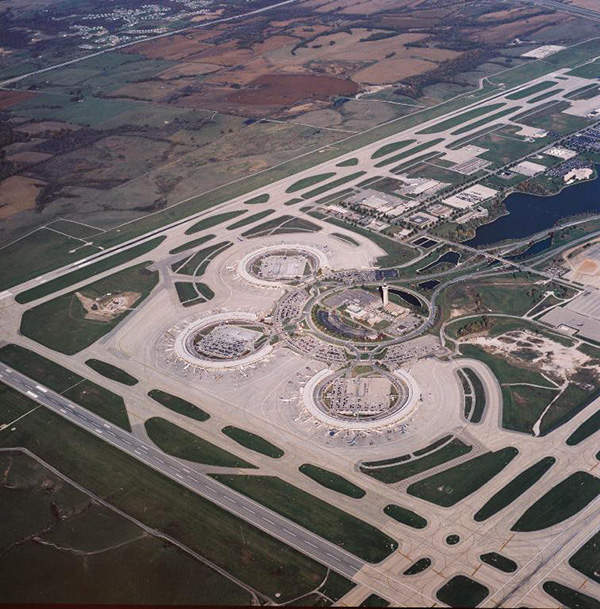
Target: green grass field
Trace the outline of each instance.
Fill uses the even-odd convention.
[[[267,209],[252,215],[246,216],[240,220],[232,224],[227,226],[227,230],[235,230],[242,227],[252,223],[260,220],[270,215],[276,211],[273,209]]]
[[[254,468],[253,465],[212,443],[160,417],[154,417],[147,420],[144,425],[150,439],[164,452],[175,457],[207,465],[242,468]]]
[[[600,602],[595,598],[554,581],[551,580],[544,582],[543,587],[544,591],[554,598],[562,606],[572,609],[600,609]]]
[[[228,241],[222,241],[198,251],[183,263],[181,260],[171,265],[172,270],[177,273],[197,277],[202,275],[213,258],[218,255],[223,251],[231,247],[232,242]]]
[[[170,255],[177,254],[190,249],[198,246],[214,238],[216,236],[213,234],[209,234],[203,236],[196,239],[191,240],[169,251]]]
[[[506,96],[507,99],[514,100],[519,100],[530,96],[545,90],[558,84],[556,81],[542,81],[531,86],[525,88],[513,93]]]
[[[281,593],[278,602],[285,602],[309,593],[321,585],[327,574],[326,568],[233,515],[190,491],[98,438],[45,409],[41,408],[22,419],[16,430],[10,434],[0,434],[0,447],[20,446],[29,449],[63,473],[92,492],[109,500],[111,504],[147,525],[168,534],[241,580],[273,598],[276,593]],[[37,403],[0,384],[0,420],[21,415],[35,407]]]
[[[442,132],[461,124],[489,113],[500,108],[506,104],[502,102],[480,106],[451,118],[443,121],[432,126],[417,132],[419,134],[433,134]]]
[[[505,508],[511,503],[520,497],[530,488],[553,466],[556,461],[555,457],[545,457],[519,474],[509,482],[489,499],[482,508],[475,513],[474,518],[477,522],[481,522],[489,518]]]
[[[5,484],[0,489],[4,526],[0,535],[0,545],[3,549],[0,565],[3,575],[3,603],[68,603],[76,605],[92,603],[129,604],[195,604],[199,602],[210,604],[250,604],[253,596],[234,582],[166,541],[149,535],[142,529],[119,514],[91,500],[87,494],[73,487],[26,454],[15,452],[0,454],[0,468],[6,472]]]
[[[366,492],[343,477],[330,471],[311,464],[304,464],[299,467],[299,471],[323,486],[330,489],[350,497],[359,499],[365,496]]]
[[[61,394],[74,402],[120,427],[127,431],[131,431],[130,423],[122,397],[44,357],[17,345],[10,344],[0,348],[0,360],[36,381]]]
[[[323,193],[357,179],[366,173],[366,171],[358,171],[324,184],[302,194],[303,199],[309,199],[322,194]]]
[[[403,140],[387,144],[379,148],[371,155],[371,159],[376,159],[389,154],[407,146],[415,142],[417,140],[412,139],[410,140]]]
[[[60,277],[41,284],[24,292],[19,293],[15,298],[16,301],[23,304],[30,302],[68,287],[74,284],[85,280],[98,274],[130,261],[149,252],[157,247],[167,236],[160,236],[116,254],[108,257],[102,260],[66,274]]]
[[[330,541],[368,562],[376,563],[381,561],[397,548],[397,542],[369,524],[304,491],[276,477],[267,476],[214,475],[214,478]]]
[[[528,508],[513,526],[511,530],[518,532],[526,532],[537,531],[557,524],[578,513],[600,494],[600,479],[584,471],[579,471],[572,474],[551,489]]]
[[[439,138],[418,145],[411,148],[401,153],[394,155],[375,164],[375,167],[379,168],[390,164],[395,163],[408,157],[418,153],[431,147],[443,141],[443,138]],[[410,162],[412,162],[416,159],[414,159]]]
[[[597,532],[570,557],[569,561],[569,565],[597,583],[600,583],[600,573],[597,568],[598,560],[600,553],[600,532]]]
[[[244,204],[249,205],[262,204],[268,202],[270,195],[267,193],[263,193],[245,201],[244,200]]]
[[[437,591],[436,595],[439,600],[451,607],[476,607],[488,596],[489,592],[488,588],[482,584],[464,575],[456,575],[447,582]]]
[[[498,569],[503,572],[508,573],[516,571],[518,567],[517,563],[510,559],[502,555],[495,552],[488,553],[480,555],[480,560],[485,563]]]
[[[388,504],[384,509],[384,513],[394,519],[401,523],[416,529],[421,529],[427,527],[427,520],[411,510],[395,504]]]
[[[600,430],[600,411],[597,411],[582,423],[566,440],[567,445],[574,446],[578,444]]]
[[[220,213],[203,219],[194,224],[185,231],[186,236],[199,231],[208,229],[232,219],[242,214],[247,213],[248,209],[242,209],[229,212]]]
[[[460,464],[412,484],[407,489],[408,493],[444,507],[450,507],[480,488],[506,467],[518,453],[517,448],[508,447],[497,451],[485,453]]]
[[[283,450],[259,436],[245,430],[232,426],[226,426],[221,430],[224,434],[232,439],[239,444],[249,449],[273,458],[281,458],[284,454]]]
[[[304,178],[295,182],[286,189],[286,193],[293,193],[304,189],[314,185],[329,178],[334,176],[336,172],[328,172],[326,173],[318,174]]]
[[[70,292],[25,311],[22,318],[20,330],[22,334],[51,349],[71,355],[89,346],[115,327],[131,312],[129,308],[108,321],[98,321],[85,318],[86,312],[75,293]],[[127,292],[134,292],[140,295],[131,306],[136,307],[147,297],[158,282],[158,272],[147,270],[147,263],[142,263],[123,270],[82,287],[79,292],[89,298],[100,298],[109,293],[116,294]]]
[[[110,379],[126,385],[132,386],[138,383],[138,379],[129,374],[125,371],[111,364],[95,359],[89,359],[84,363],[100,374]]]
[[[148,392],[148,396],[167,408],[173,411],[191,418],[198,421],[205,421],[209,419],[210,415],[197,406],[183,399],[163,391],[156,389],[154,389]]]
[[[403,575],[415,575],[420,573],[424,571],[431,566],[432,562],[430,558],[424,557],[416,561],[409,567],[403,572]]]

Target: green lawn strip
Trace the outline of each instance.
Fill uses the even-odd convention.
[[[14,344],[9,344],[0,348],[0,361],[34,380],[39,383],[59,393],[61,393],[70,387],[83,380],[81,376],[46,358],[30,350]]]
[[[494,114],[474,123],[472,123],[466,126],[462,127],[451,133],[453,136],[462,134],[475,129],[488,125],[492,122],[517,111],[521,108],[519,107],[511,107]],[[494,126],[498,128],[498,125]]]
[[[68,287],[74,284],[94,276],[100,273],[130,261],[148,252],[157,247],[167,237],[163,236],[159,236],[146,242],[128,249],[99,261],[81,268],[39,285],[24,292],[19,293],[15,298],[16,301],[23,304],[30,302]]]
[[[366,494],[364,490],[349,481],[343,477],[330,471],[311,464],[304,464],[299,467],[299,471],[328,489],[333,490],[353,498],[362,498]]]
[[[173,411],[191,418],[198,421],[205,421],[209,419],[210,415],[195,405],[179,397],[157,389],[154,389],[148,392],[148,396],[167,408]]]
[[[427,557],[422,558],[417,560],[409,567],[403,572],[403,575],[415,575],[420,573],[426,570],[432,563],[431,559]]]
[[[175,286],[179,300],[182,303],[198,299],[198,295],[194,287],[193,282],[175,282]]]
[[[122,397],[65,368],[58,364],[22,347],[13,344],[9,344],[0,349],[0,360],[39,383],[63,395],[74,402],[127,431],[131,431],[129,420]]]
[[[576,514],[584,508],[600,494],[600,479],[586,472],[578,471],[568,477],[555,486],[528,508],[512,527],[511,531],[524,532],[537,531],[555,525]]]
[[[169,254],[174,255],[172,254],[177,254],[192,248],[200,245],[214,238],[216,236],[213,234],[209,234],[187,242],[171,250],[170,250]]]
[[[451,607],[476,607],[488,596],[489,590],[486,586],[464,575],[456,575],[447,582],[437,591],[436,595],[439,600]]]
[[[26,311],[22,317],[20,330],[22,334],[51,349],[71,355],[89,346],[116,326],[137,306],[146,298],[158,282],[159,274],[146,268],[148,263],[142,263],[123,270],[80,288],[78,292],[89,298],[100,298],[109,293],[114,294],[125,292],[133,292],[141,294],[130,307],[109,321],[100,321],[85,319],[86,311],[73,291],[48,301]]]
[[[395,504],[388,504],[384,509],[384,513],[394,519],[406,525],[416,529],[421,529],[427,527],[427,520],[411,510]]]
[[[344,234],[343,234],[335,232],[331,234],[345,242],[357,247],[357,246],[361,245],[359,243],[350,237]]]
[[[244,204],[249,205],[262,204],[268,202],[270,195],[267,193],[263,193],[245,201],[244,200]]]
[[[389,602],[375,594],[370,594],[358,607],[387,607],[391,604]]]
[[[570,566],[597,583],[600,583],[600,571],[598,568],[598,558],[600,555],[600,532],[598,532],[593,536],[574,553],[568,561]]]
[[[471,423],[480,423],[485,411],[486,402],[485,397],[485,390],[478,374],[471,368],[461,368],[466,377],[470,381],[473,388],[473,396],[475,403],[475,408],[473,409],[473,413],[470,418]]]
[[[0,447],[17,446],[27,448],[91,492],[106,498],[111,504],[147,525],[168,534],[248,584],[274,598],[275,593],[281,593],[278,602],[285,602],[317,588],[325,578],[326,568],[161,474],[86,431],[45,409],[41,408],[24,418],[12,434],[0,434]],[[37,403],[0,384],[0,419],[4,416],[7,403],[17,401],[23,413],[35,407]]]
[[[547,456],[542,459],[519,474],[509,482],[486,502],[483,507],[475,513],[474,518],[477,522],[481,522],[489,518],[505,508],[520,497],[540,479],[553,465],[556,461],[555,457]]]
[[[545,100],[550,98],[564,91],[565,90],[561,88],[556,88],[558,89],[553,89],[531,99],[527,100],[527,103],[530,104],[538,103]]]
[[[558,84],[556,81],[542,81],[534,85],[513,93],[506,96],[506,99],[513,100],[519,100],[534,94],[545,90]]]
[[[450,507],[480,488],[506,467],[519,452],[515,447],[507,447],[498,451],[485,453],[460,464],[412,484],[407,489],[407,493],[444,507]]]
[[[270,215],[276,211],[273,209],[268,209],[257,213],[250,216],[246,216],[242,219],[226,227],[228,231],[229,230],[234,230],[260,220],[265,217]]]
[[[28,455],[16,451],[0,454],[0,469],[6,473],[5,485],[0,490],[4,526],[0,538],[0,546],[4,549],[0,563],[3,575],[2,598],[4,603],[67,603],[77,606],[89,603],[119,605],[165,603],[185,604],[202,603],[212,604],[229,603],[246,605],[251,603],[252,596],[232,581],[165,540],[151,536],[123,516],[92,500],[89,495],[72,486]],[[78,548],[70,553],[62,548]],[[163,577],[155,577],[157,570]]]
[[[131,432],[131,426],[125,405],[122,397],[86,379],[63,392],[64,396],[101,417],[127,431]]]
[[[482,554],[480,557],[481,561],[502,571],[506,573],[511,573],[517,570],[518,566],[516,562],[502,555],[495,552],[489,552],[491,553]]]
[[[126,385],[132,386],[138,383],[138,379],[137,379],[123,370],[111,364],[95,359],[88,359],[85,363],[97,372],[107,378]]]
[[[351,225],[336,218],[327,218],[327,222],[354,232],[367,238],[387,252],[386,255],[379,257],[376,261],[376,265],[384,267],[404,263],[417,256],[417,251],[414,249],[401,243],[394,241],[382,235],[357,226]]]
[[[544,416],[540,425],[540,435],[545,435],[556,429],[567,422],[585,408],[598,397],[598,389],[594,384],[585,389],[574,383],[570,383],[552,404],[549,410]]]
[[[431,147],[443,141],[443,138],[438,138],[418,145],[407,150],[403,152],[383,160],[375,164],[375,167],[379,168],[390,164],[395,163],[408,157],[418,153]]]
[[[335,602],[341,598],[357,585],[356,584],[334,571],[330,571],[328,575],[327,579],[319,591],[330,599]]]
[[[578,444],[600,430],[600,409],[598,411],[585,420],[566,440],[567,445],[574,446]]]
[[[390,465],[407,461],[411,459],[411,454],[401,455],[396,457],[392,457],[387,459],[374,461],[364,462],[363,461],[362,466],[369,467],[373,467]]]
[[[415,450],[413,453],[414,456],[421,456],[438,448],[447,442],[452,438],[452,434],[446,435],[425,447],[421,449]]]
[[[181,274],[197,276],[201,276],[212,259],[216,255],[227,249],[233,245],[231,241],[223,241],[198,251],[183,264],[181,260],[171,265],[172,271]]]
[[[500,102],[478,107],[441,122],[417,132],[417,134],[433,134],[448,130],[453,127],[491,112],[500,108],[506,104],[503,102]]]
[[[83,246],[82,242],[50,230],[40,229],[0,249],[2,264],[0,268],[0,291],[4,290],[67,264],[75,262],[90,255],[98,253],[98,249],[90,246]],[[70,253],[74,248],[78,248],[74,252]]]
[[[383,146],[378,149],[371,155],[371,159],[376,159],[380,157],[385,156],[400,149],[405,147],[410,144],[415,142],[414,138],[409,140],[403,140],[395,142],[390,143]]]
[[[328,182],[318,187],[307,192],[302,194],[303,199],[309,199],[313,197],[317,196],[327,191],[347,183],[360,177],[366,173],[366,171],[359,171],[337,179],[331,182]]]
[[[373,526],[298,488],[276,477],[268,476],[249,476],[212,474],[214,478],[328,540],[368,562],[376,563],[381,561],[397,548],[398,543]]]
[[[543,583],[543,587],[544,591],[551,596],[563,606],[569,609],[600,609],[600,601],[579,591],[573,589],[557,582],[550,580]]]
[[[151,440],[164,452],[175,457],[208,465],[229,467],[254,468],[255,466],[210,442],[160,417],[152,417],[145,422],[145,428]]]
[[[321,227],[304,218],[293,218],[287,221],[276,228],[271,233],[272,235],[302,232],[320,232]]]
[[[291,193],[299,191],[312,186],[317,183],[325,180],[335,175],[335,172],[328,172],[326,173],[318,174],[304,178],[295,182],[290,186],[286,189],[286,193]]]
[[[472,446],[466,444],[455,437],[452,441],[434,452],[423,457],[387,467],[372,469],[361,467],[362,472],[374,478],[387,484],[395,483],[423,472],[466,454],[472,450]]]
[[[194,224],[185,231],[185,235],[189,235],[199,231],[207,229],[232,219],[242,214],[247,213],[248,209],[242,209],[234,211],[221,213],[205,218]]]
[[[259,436],[243,429],[232,426],[226,426],[221,431],[236,442],[241,445],[251,450],[273,458],[281,458],[284,454],[283,450]]]
[[[294,232],[316,232],[322,228],[307,220],[289,215],[283,215],[267,221],[259,225],[253,227],[241,234],[248,238],[261,236],[266,233],[271,234],[282,234]]]
[[[343,167],[354,166],[358,165],[358,158],[350,158],[336,164],[336,167]]]

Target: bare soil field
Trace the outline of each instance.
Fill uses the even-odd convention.
[[[39,163],[52,157],[52,155],[46,153],[31,151],[22,151],[6,156],[7,160],[15,163],[27,165]]]
[[[35,96],[35,94],[30,92],[22,91],[8,91],[2,90],[0,93],[0,110],[3,110],[22,102]]]
[[[35,208],[37,195],[45,183],[36,179],[19,176],[12,176],[0,182],[0,220],[5,220],[22,211]]]
[[[318,76],[295,74],[271,74],[262,76],[251,82],[248,89],[235,92],[227,96],[226,100],[231,103],[249,106],[284,106],[296,103],[301,100],[308,99],[326,99],[332,96],[355,94],[359,89],[356,84],[348,80],[326,76]]]
[[[57,133],[63,131],[75,131],[81,129],[81,126],[74,124],[57,121],[31,121],[18,126],[17,131],[25,133],[32,136],[48,133]]]

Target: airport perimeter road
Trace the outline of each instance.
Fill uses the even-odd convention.
[[[109,424],[103,419],[9,367],[0,364],[0,380],[28,397],[128,454],[235,515],[350,579],[367,563],[337,546],[211,478],[192,469],[178,460],[167,455],[116,426]]]

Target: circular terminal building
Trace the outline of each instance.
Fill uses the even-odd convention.
[[[269,336],[264,326],[253,313],[236,312],[214,314],[192,322],[185,327],[176,337],[173,348],[177,358],[194,366],[219,369],[241,366],[254,363],[268,355],[272,349],[269,340]]]
[[[394,425],[414,412],[418,399],[418,388],[413,378],[401,370],[396,370],[392,373],[369,366],[355,366],[355,367],[332,373],[329,369],[321,370],[308,381],[302,391],[303,405],[314,418],[330,427],[349,430],[370,430]]]
[[[323,252],[312,246],[298,244],[286,245],[281,244],[263,247],[248,254],[241,260],[238,266],[238,274],[248,282],[265,287],[278,287],[282,285],[287,285],[303,281],[315,275],[319,269],[327,266],[328,262]]]

